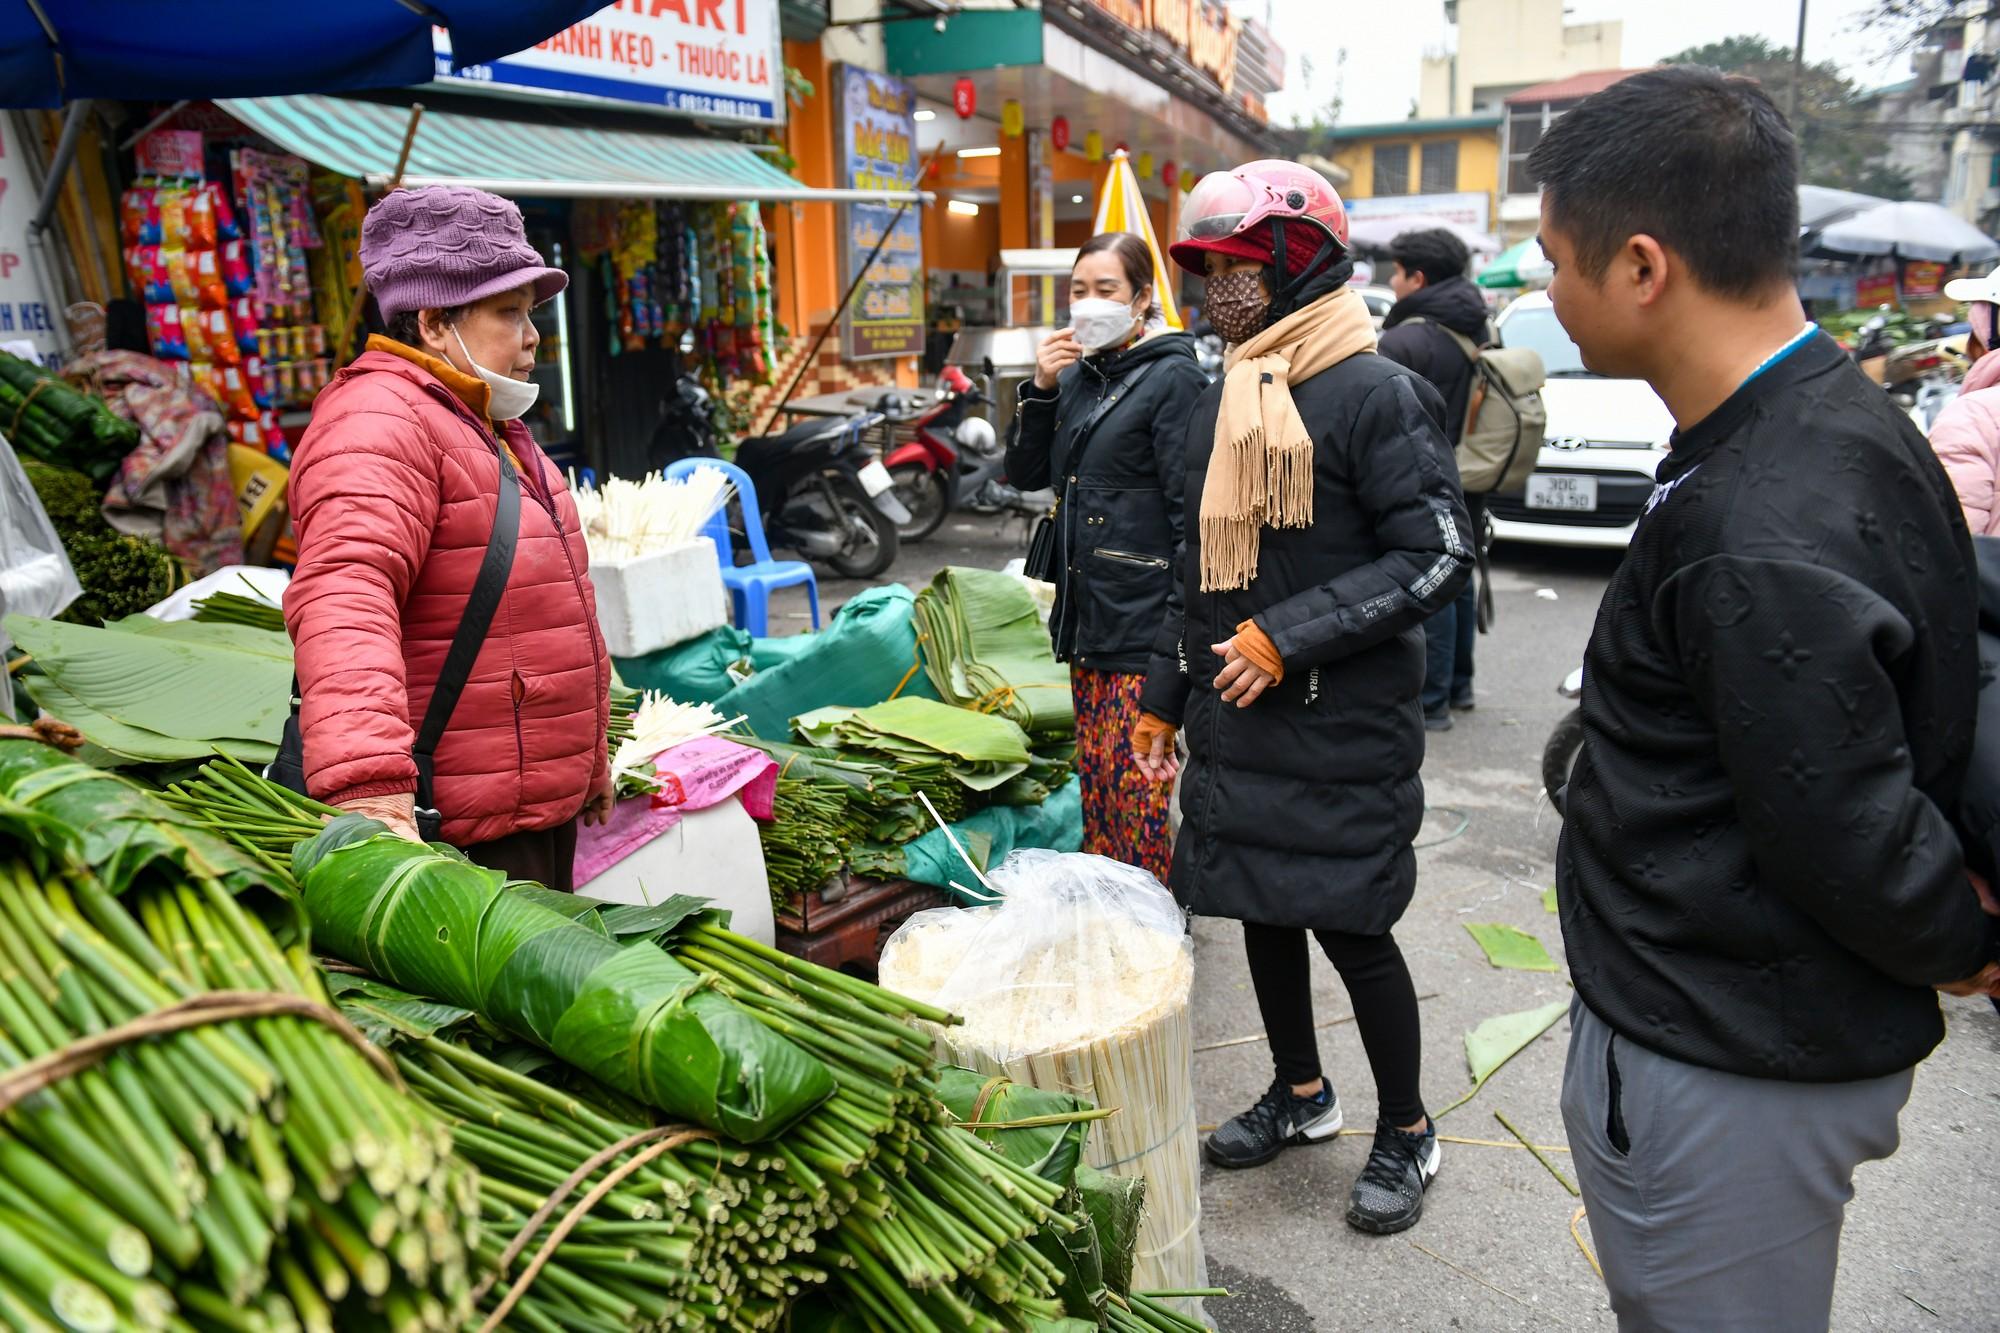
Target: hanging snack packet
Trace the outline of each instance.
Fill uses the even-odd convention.
[[[243,355],[226,310],[219,308],[202,311],[201,315],[205,340],[210,350],[211,359],[219,363],[232,364],[240,363]]]
[[[220,271],[217,250],[203,249],[190,252],[193,277],[199,302],[206,309],[218,312],[227,307],[229,295]]]
[[[246,243],[239,239],[225,242],[220,251],[220,268],[222,279],[230,295],[234,297],[246,297],[251,293],[254,283]]]
[[[156,192],[154,187],[142,185],[130,188],[123,193],[120,206],[121,236],[124,246],[136,246],[145,242],[149,218],[152,220],[156,242],[157,219]]]
[[[157,194],[160,222],[160,243],[170,249],[187,249],[189,244],[189,231],[187,215],[189,193],[183,186],[161,187]]]
[[[196,250],[212,250],[218,242],[215,208],[215,193],[210,187],[202,186],[189,192],[184,216],[187,229],[187,247]]]
[[[162,359],[188,360],[189,350],[181,323],[179,308],[171,304],[148,306],[148,332],[154,355]]]
[[[201,311],[195,306],[183,305],[177,308],[177,314],[182,333],[187,359],[197,362],[211,362],[216,360],[209,349]]]

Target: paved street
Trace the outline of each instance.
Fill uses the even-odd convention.
[[[1367,1156],[1367,1139],[1357,1135],[1288,1153],[1266,1168],[1242,1174],[1205,1169],[1203,1230],[1213,1279],[1237,1294],[1208,1308],[1223,1333],[1308,1330],[1613,1328],[1606,1299],[1569,1229],[1577,1202],[1523,1149],[1450,1143],[1422,1224],[1403,1236],[1374,1239],[1349,1230],[1342,1217],[1349,1186]],[[1536,934],[1560,961],[1561,933],[1541,901],[1552,880],[1558,826],[1538,787],[1539,754],[1550,729],[1567,705],[1554,688],[1578,660],[1614,557],[1516,547],[1499,551],[1495,587],[1500,623],[1479,644],[1479,710],[1449,733],[1433,736],[1424,773],[1432,815],[1423,835],[1417,898],[1397,932],[1413,970],[1425,1022],[1425,1090],[1432,1106],[1446,1106],[1468,1087],[1462,1035],[1491,1015],[1535,1008],[1569,994],[1563,975],[1494,970],[1462,927],[1467,922],[1507,922]],[[1985,1001],[1946,1000],[1952,1036],[1920,1072],[1897,1157],[1859,1172],[1834,1312],[1834,1329],[1991,1330],[2000,1320],[2000,1270],[1993,1258],[2000,1229],[2000,1019]],[[1271,1072],[1235,926],[1224,921],[1198,921],[1196,1000],[1198,1112],[1207,1126],[1242,1109],[1267,1085]],[[1565,1142],[1557,1101],[1569,1025],[1565,1020],[1493,1077],[1477,1097],[1439,1122],[1445,1135],[1494,1142],[1509,1140],[1496,1109],[1541,1145]],[[1340,1091],[1349,1128],[1365,1132],[1374,1124],[1375,1094],[1337,975],[1317,958],[1314,995],[1326,1067]],[[956,521],[899,560],[892,576],[917,587],[947,560],[995,567],[1022,547],[1020,524],[1001,534],[989,520]],[[825,589],[831,606],[862,586],[834,582]]]

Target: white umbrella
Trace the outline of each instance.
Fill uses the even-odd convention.
[[[1880,197],[1843,189],[1811,185],[1799,185],[1798,192],[1800,211],[1800,228],[1802,233],[1813,232],[1887,202]]]
[[[2000,243],[1940,205],[1921,202],[1882,203],[1823,227],[1810,247],[1814,253],[1836,256],[1871,257],[1882,256],[1950,263],[1976,263],[2000,258]]]

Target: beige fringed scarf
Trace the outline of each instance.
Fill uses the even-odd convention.
[[[1300,309],[1229,352],[1214,445],[1200,506],[1201,587],[1204,592],[1247,588],[1257,572],[1261,527],[1309,527],[1313,516],[1313,440],[1291,397],[1290,381],[1307,379],[1356,354],[1376,350],[1376,338],[1366,305],[1354,291],[1344,288]]]

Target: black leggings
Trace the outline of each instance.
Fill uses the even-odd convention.
[[[1392,934],[1370,936],[1323,930],[1312,932],[1348,990],[1356,1021],[1376,1082],[1380,1112],[1393,1126],[1413,1125],[1426,1115],[1420,1092],[1421,1047],[1418,1005],[1409,971]],[[1278,1078],[1291,1085],[1305,1084],[1321,1076],[1321,1068],[1313,1020],[1306,930],[1245,923],[1244,934],[1249,966]]]

